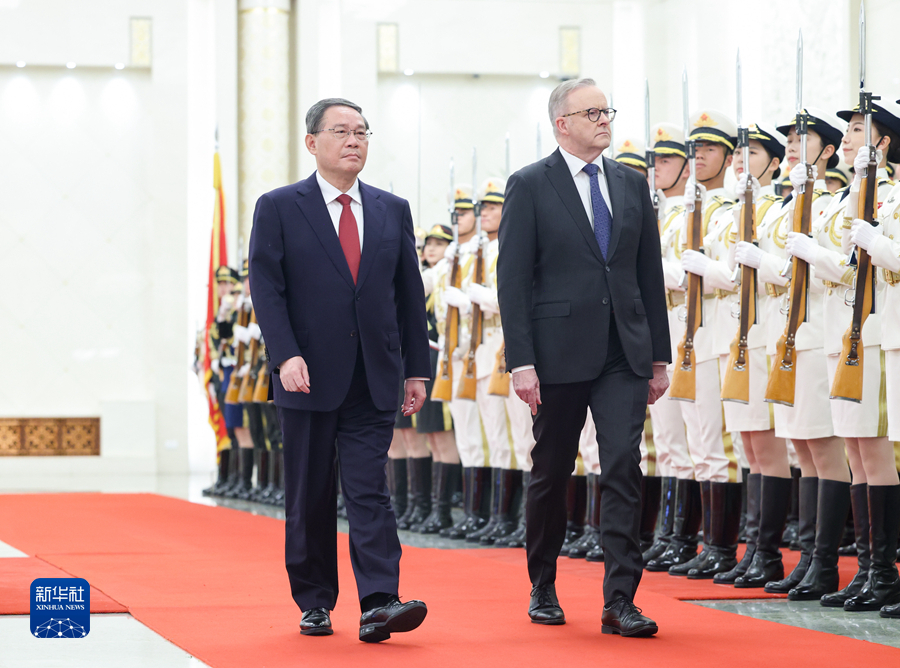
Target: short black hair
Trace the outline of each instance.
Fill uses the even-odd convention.
[[[343,98],[325,98],[313,104],[307,112],[305,121],[308,134],[314,134],[322,130],[321,126],[325,113],[327,109],[336,106],[343,106],[348,107],[356,111],[362,116],[366,129],[369,130],[369,124],[362,112],[362,108],[358,105],[350,101]]]

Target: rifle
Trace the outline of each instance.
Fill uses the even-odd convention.
[[[255,403],[266,403],[268,400],[270,380],[270,375],[268,371],[268,363],[264,360],[258,372],[255,387],[253,392],[252,401]]]
[[[459,321],[459,313],[456,307],[448,306],[445,321],[444,346],[440,356],[438,369],[432,390],[431,399],[435,401],[450,401],[452,397],[452,355],[458,343]],[[454,190],[454,168],[451,160],[450,171],[450,183],[451,187],[450,208],[451,224],[455,247],[455,251],[451,266],[449,285],[455,287],[460,287],[458,223],[453,194]]]
[[[490,379],[488,389],[488,394],[496,396],[509,397],[510,376],[507,372],[505,354],[505,343],[500,346],[496,355],[494,365]]]
[[[691,402],[695,401],[696,393],[696,364],[694,346],[694,337],[702,322],[703,278],[698,275],[689,272],[687,276],[686,305],[687,311],[685,336],[677,346],[677,357],[682,361],[675,366],[670,391],[670,398]],[[684,132],[687,157],[689,161],[691,183],[695,184],[695,199],[685,201],[687,221],[687,249],[702,252],[702,203],[699,190],[696,186],[696,174],[695,141],[690,139],[687,74],[685,69],[683,77]]]
[[[790,287],[790,303],[785,332],[779,339],[776,346],[776,363],[770,372],[764,401],[794,406],[796,379],[796,334],[800,324],[808,319],[808,293],[809,267],[808,263],[794,256],[790,261],[791,272]],[[808,116],[802,105],[802,32],[798,41],[797,84],[797,111],[796,120],[797,132],[801,140],[801,153],[807,177],[802,190],[795,194],[793,222],[793,232],[809,235],[814,184],[811,165],[807,164],[807,136]]]
[[[853,314],[851,324],[843,336],[841,358],[844,363],[838,365],[831,392],[831,398],[840,399],[861,403],[863,391],[863,356],[864,348],[861,336],[862,329],[868,316],[875,311],[874,297],[875,277],[870,255],[863,248],[856,248],[856,276],[852,303],[848,298],[847,303],[853,305]],[[865,140],[869,155],[866,172],[862,179],[861,190],[865,196],[859,201],[858,216],[872,225],[876,225],[874,210],[876,206],[877,168],[876,149],[871,139],[872,101],[880,99],[865,91],[865,26],[864,5],[861,4],[859,20],[860,38],[860,77],[859,110],[865,117]]]
[[[649,86],[649,82],[645,78],[645,158],[647,165],[649,186],[651,198],[656,218],[659,225],[659,198],[657,194],[655,175],[655,152],[651,146],[650,121]]]
[[[463,371],[457,390],[457,399],[476,400],[477,377],[476,362],[476,350],[482,341],[483,329],[483,315],[479,304],[472,303],[469,349],[463,362]],[[481,220],[479,216],[476,187],[476,174],[477,156],[476,151],[473,147],[473,205],[476,218],[476,230],[477,248],[474,269],[474,283],[483,285],[484,277],[483,240],[481,234]]]
[[[241,379],[237,376],[237,372],[241,369],[244,363],[244,356],[245,346],[243,342],[239,340],[237,351],[235,368],[231,375],[225,397],[225,404],[236,404],[240,403],[239,397],[241,384]],[[243,327],[246,327],[248,323],[248,314],[241,304],[238,316],[238,324]]]
[[[242,378],[238,398],[238,403],[252,402],[256,382],[257,378],[257,374],[254,370],[258,363],[259,357],[259,344],[258,340],[254,338],[250,344],[250,371]],[[255,310],[251,311],[250,322],[254,324],[257,322]]]
[[[740,298],[740,322],[737,334],[730,346],[730,353],[723,382],[721,395],[722,401],[731,401],[749,405],[749,360],[748,337],[750,328],[757,323],[757,271],[748,265],[742,265],[736,275],[741,287]],[[749,128],[742,124],[742,77],[740,55],[738,50],[737,63],[737,104],[738,146],[742,151],[743,171],[748,176],[744,202],[741,211],[740,240],[750,243],[756,243],[756,233],[755,204],[753,197],[752,175],[749,169]]]

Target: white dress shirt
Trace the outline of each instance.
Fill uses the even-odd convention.
[[[335,229],[335,233],[339,236],[340,217],[344,206],[336,199],[344,193],[329,183],[316,171],[316,178]],[[364,235],[363,218],[363,212],[358,179],[356,179],[346,194],[351,197],[350,209],[356,220],[360,246],[360,251],[362,251]]]
[[[572,176],[593,231],[593,210],[590,191],[590,176],[582,170],[587,163],[583,160],[573,155],[560,146],[560,151]],[[604,169],[603,159],[602,155],[592,162],[599,167],[598,176],[599,186],[607,207],[612,218],[613,213],[607,180]]]

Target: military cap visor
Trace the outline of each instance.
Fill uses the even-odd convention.
[[[615,161],[632,167],[647,170],[647,164],[645,156],[632,153],[623,153],[615,156]]]
[[[784,160],[786,149],[786,139],[781,133],[776,130],[777,136],[770,131],[758,124],[751,124],[749,127],[749,139],[758,141],[771,156]]]
[[[733,151],[737,142],[736,137],[732,137],[717,128],[705,127],[694,129],[691,133],[690,138],[696,142],[711,143],[721,144]]]
[[[826,174],[826,179],[836,179],[840,181],[843,185],[848,185],[848,178],[846,174],[837,169],[827,169]]]
[[[894,132],[900,135],[900,107],[895,103],[888,102],[881,104],[872,102],[873,112],[872,119]],[[859,105],[857,104],[851,109],[838,111],[836,115],[843,120],[849,123],[853,115],[859,113]]]
[[[438,224],[432,227],[428,234],[425,237],[425,241],[432,238],[438,239],[449,242],[453,240],[452,232],[449,227]]]
[[[215,273],[216,282],[227,282],[238,283],[240,279],[238,272],[230,267],[223,265],[218,268]]]
[[[843,131],[832,121],[821,116],[817,116],[809,109],[805,109],[808,116],[807,128],[819,135],[822,140],[824,145],[833,145],[836,147],[840,146],[843,138]],[[797,117],[795,116],[789,123],[777,127],[778,131],[787,136],[791,129],[797,125]]]

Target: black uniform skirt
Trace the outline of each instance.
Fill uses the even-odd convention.
[[[449,403],[433,401],[430,398],[434,382],[430,380],[425,383],[426,387],[426,399],[422,409],[415,415],[417,432],[423,434],[453,431],[453,424],[449,409]],[[438,350],[431,349],[431,367],[434,371],[437,367]]]

